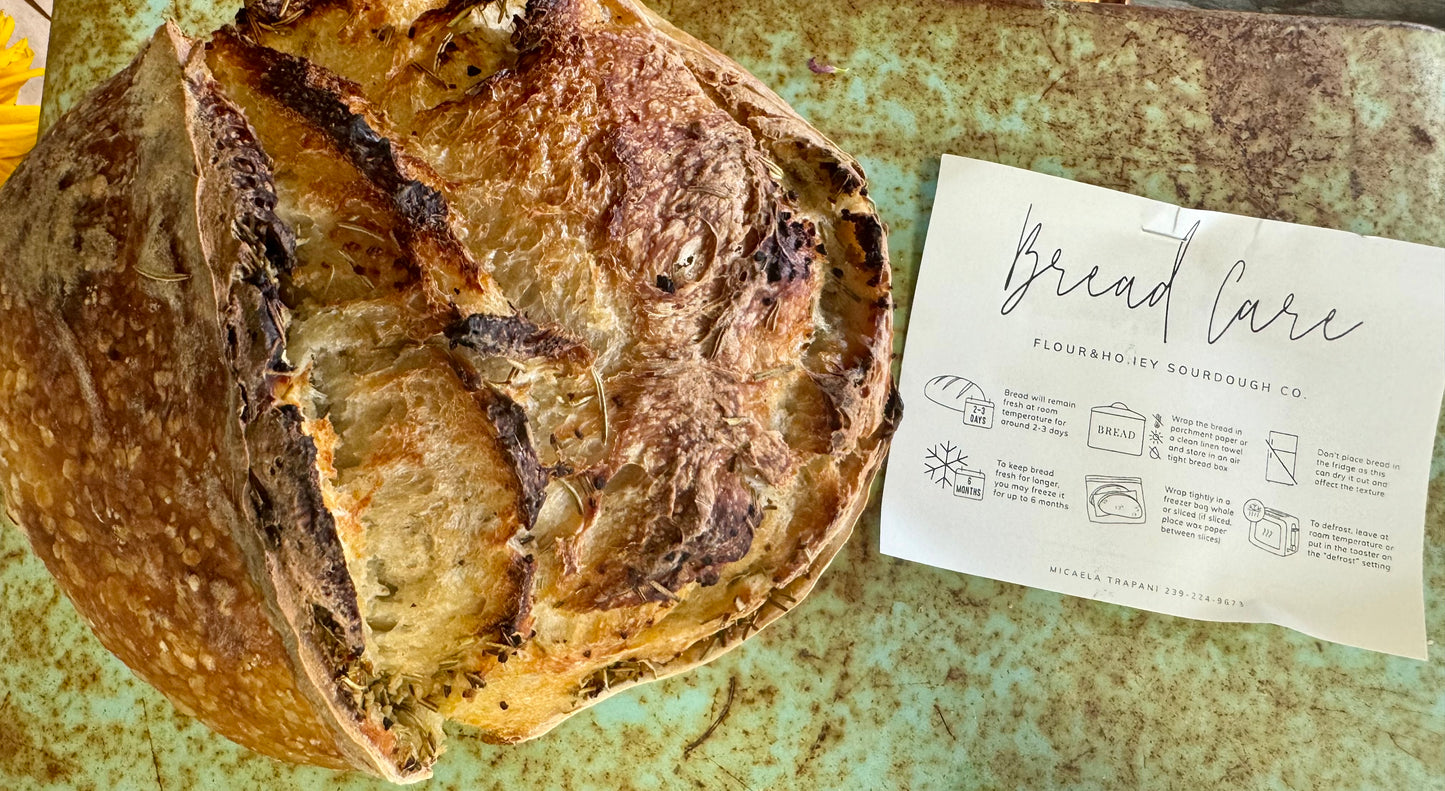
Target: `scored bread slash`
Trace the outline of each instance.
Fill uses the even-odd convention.
[[[889,375],[892,323],[885,235],[856,164],[734,63],[629,0],[411,4],[253,1],[231,26],[197,41],[163,27],[133,64],[63,117],[0,195],[0,402],[0,490],[36,550],[109,649],[184,709],[242,745],[288,760],[365,771],[399,783],[424,779],[442,749],[442,723],[455,719],[494,743],[531,739],[609,694],[707,662],[796,606],[850,534],[901,408]]]

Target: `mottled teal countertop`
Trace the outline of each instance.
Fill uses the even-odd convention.
[[[702,669],[608,700],[532,743],[491,747],[457,729],[428,789],[875,789],[1056,788],[1445,789],[1445,657],[1419,662],[1329,644],[1278,627],[1194,622],[961,575],[879,556],[875,509],[802,607],[742,647]],[[659,11],[742,62],[863,163],[888,222],[903,328],[942,152],[1003,162],[1184,204],[1445,245],[1445,33],[1419,27],[1060,3],[794,0],[661,1]],[[0,528],[0,788],[184,789],[378,788],[370,779],[284,765],[240,749],[187,718],[105,652],[78,619],[13,525]],[[198,31],[225,13],[155,0],[58,0],[47,97],[52,111],[129,58],[140,38],[170,13]],[[1445,634],[1445,452],[1438,434],[1426,540],[1427,624],[1431,635]],[[684,753],[720,712],[731,679],[737,690],[727,718],[700,747]],[[848,70],[820,76],[806,66],[810,56]]]

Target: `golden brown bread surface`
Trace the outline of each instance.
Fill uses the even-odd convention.
[[[529,3],[254,2],[233,26],[199,42],[164,28],[136,62],[60,121],[0,195],[0,485],[13,516],[107,646],[180,705],[240,744],[289,760],[360,769],[403,783],[428,776],[446,718],[468,723],[496,742],[530,739],[613,691],[692,667],[739,643],[804,597],[850,532],[898,416],[889,370],[892,323],[885,239],[857,165],[736,65],[627,0],[535,0]]]

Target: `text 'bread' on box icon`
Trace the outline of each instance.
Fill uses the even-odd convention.
[[[1143,455],[1146,426],[1146,416],[1131,410],[1122,402],[1115,402],[1111,405],[1094,407],[1090,412],[1090,422],[1087,446],[1096,449],[1137,456]]]

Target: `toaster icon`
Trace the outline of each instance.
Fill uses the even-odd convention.
[[[1249,539],[1252,544],[1273,554],[1284,557],[1296,554],[1299,546],[1299,521],[1297,517],[1265,506],[1259,515],[1259,519],[1250,521]],[[1247,508],[1246,518],[1250,515]]]

